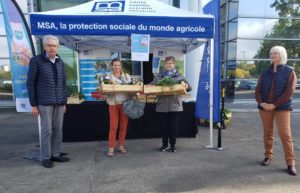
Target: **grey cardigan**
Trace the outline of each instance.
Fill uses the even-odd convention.
[[[182,96],[178,95],[161,95],[163,96],[158,96],[158,100],[156,106],[156,112],[178,112],[183,111],[182,100]],[[180,83],[183,81],[188,84],[188,88],[187,91],[191,91],[192,89],[191,87],[182,75],[176,71],[176,72],[170,75],[171,76],[167,75],[166,70],[160,72],[157,76],[151,83],[151,84],[155,84],[156,83],[163,78],[163,77],[168,76],[173,80],[179,83]]]

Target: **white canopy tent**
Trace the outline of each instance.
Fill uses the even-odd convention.
[[[178,51],[186,53],[198,47],[206,41],[211,41],[211,47],[213,47],[214,23],[214,16],[190,12],[173,7],[156,0],[94,0],[75,7],[45,12],[38,12],[30,14],[31,31],[33,35],[38,35],[38,36],[50,34],[59,36],[62,43],[66,46],[78,51],[87,49],[108,48],[113,52],[130,52],[129,37],[133,34],[149,34],[151,38],[150,47],[150,52],[155,48]],[[210,62],[211,66],[210,71],[210,119],[212,124],[213,86],[213,49],[210,49]],[[210,147],[212,147],[212,126],[211,124]]]
[[[45,12],[31,13],[30,16],[31,30],[33,35],[45,35],[47,34],[60,35],[61,41],[68,47],[81,50],[88,48],[108,47],[113,49],[117,48],[123,51],[130,51],[130,46],[128,46],[128,38],[132,33],[145,34],[150,34],[152,47],[171,48],[182,51],[185,53],[200,45],[199,42],[203,42],[213,37],[214,20],[213,16],[190,12],[173,7],[156,0],[95,0],[78,6],[69,8]],[[117,37],[107,37],[109,36],[119,36]]]

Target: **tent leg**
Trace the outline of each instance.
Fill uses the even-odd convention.
[[[41,152],[41,118],[39,114],[38,119],[38,123],[39,137],[39,142],[38,147],[39,145],[39,156],[38,158],[41,162],[41,156],[40,158]]]
[[[213,148],[213,85],[214,79],[213,75],[214,69],[214,40],[212,39],[211,38],[209,44],[208,48],[210,53],[210,87],[210,97],[209,101],[210,115],[210,119],[209,124],[210,128],[209,130],[210,134],[209,141],[209,145],[205,147],[208,148]]]

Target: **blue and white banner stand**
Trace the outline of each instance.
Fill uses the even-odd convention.
[[[26,83],[29,61],[33,54],[33,48],[31,38],[28,33],[27,29],[28,29],[26,21],[16,2],[11,0],[2,0],[1,3],[4,19],[8,45],[10,58],[10,63],[12,71],[13,89],[16,102],[16,108],[17,112],[31,112],[31,106],[29,102],[28,93]]]
[[[154,74],[158,74],[159,73],[160,63],[160,57],[153,57],[152,60],[152,73]]]
[[[196,104],[195,116],[201,118],[205,119],[209,119],[210,123],[210,136],[209,138],[210,144],[206,147],[213,148],[213,122],[220,122],[220,70],[221,66],[220,61],[220,0],[210,0],[204,5],[203,9],[203,13],[215,15],[215,32],[214,39],[209,42],[206,42],[205,46],[205,50],[203,54],[203,62],[201,67]],[[208,77],[208,71],[210,75]]]
[[[149,57],[150,41],[150,35],[146,34],[132,34],[131,37],[131,60],[134,61],[149,61]]]

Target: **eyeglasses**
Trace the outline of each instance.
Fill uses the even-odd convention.
[[[47,47],[54,47],[54,48],[58,47],[58,45],[50,44],[46,44]]]

